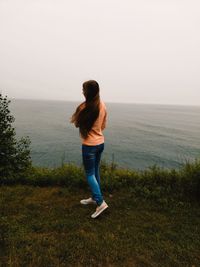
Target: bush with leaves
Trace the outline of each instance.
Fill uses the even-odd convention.
[[[11,101],[7,99],[7,96],[3,97],[0,92],[0,173],[1,185],[5,179],[12,177],[14,180],[16,176],[19,177],[25,173],[31,165],[30,149],[29,148],[31,142],[28,136],[27,137],[23,137],[19,140],[17,140],[16,135],[15,128],[11,126],[15,119],[10,113],[9,104]]]

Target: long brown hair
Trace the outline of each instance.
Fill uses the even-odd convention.
[[[83,83],[83,92],[86,100],[78,106],[75,112],[72,116],[71,118],[71,122],[75,124],[76,127],[79,127],[79,131],[81,135],[83,138],[87,138],[90,131],[94,123],[98,117],[99,115],[99,107],[100,103],[99,88],[99,84],[94,80],[90,80]]]

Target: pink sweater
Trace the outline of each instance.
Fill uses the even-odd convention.
[[[98,145],[104,143],[104,136],[102,131],[104,130],[106,126],[107,112],[105,104],[101,99],[100,101],[100,108],[99,115],[92,128],[89,133],[88,137],[85,139],[84,140],[81,136],[82,144],[83,144],[87,145],[92,146]]]

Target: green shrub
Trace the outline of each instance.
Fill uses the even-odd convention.
[[[13,183],[12,179],[16,180],[20,176],[31,166],[30,149],[29,150],[30,141],[29,137],[23,137],[19,140],[16,139],[15,129],[11,126],[15,119],[10,113],[8,106],[11,101],[7,100],[7,96],[3,97],[0,93],[0,178],[1,184],[7,181],[9,183]]]

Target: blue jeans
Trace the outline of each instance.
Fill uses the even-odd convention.
[[[103,153],[104,147],[104,143],[101,143],[103,144],[92,146],[90,146],[82,144],[82,155],[83,163],[88,183],[92,192],[92,195],[93,201],[94,199],[99,207],[103,203],[103,198],[100,187],[100,180],[99,167],[102,151]]]

